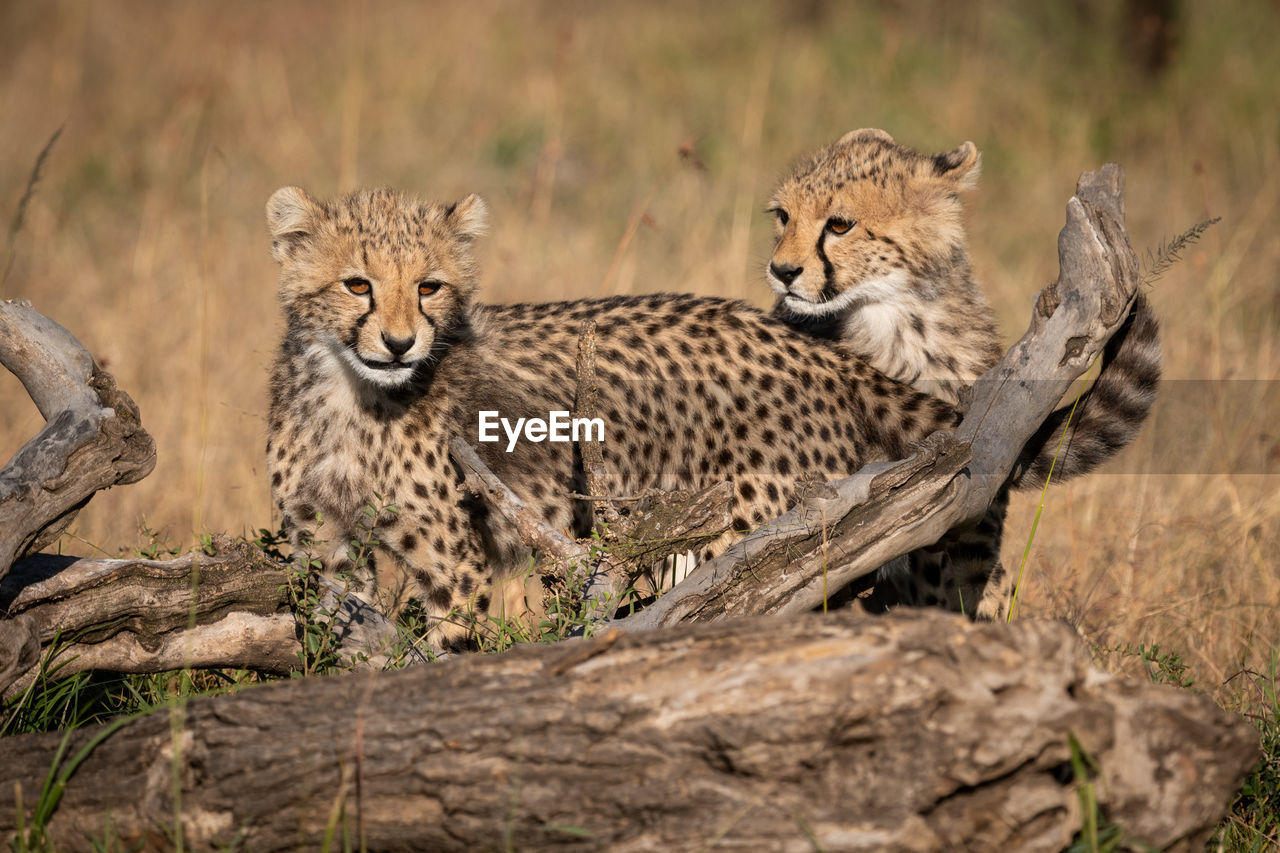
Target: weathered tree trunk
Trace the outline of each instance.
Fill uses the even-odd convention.
[[[29,620],[41,646],[55,648],[57,656],[45,664],[59,666],[58,678],[93,669],[123,672],[156,672],[189,666],[210,667],[226,666],[284,672],[299,665],[295,618],[289,608],[286,571],[249,545],[218,536],[215,556],[197,552],[169,561],[137,559],[81,559],[43,555],[23,561],[0,586],[0,611],[7,609],[10,618]],[[41,668],[31,665],[25,670],[0,671],[0,695],[8,697],[27,688]]]
[[[0,473],[0,579],[16,559],[56,541],[81,508],[97,490],[138,481],[150,473],[155,463],[155,443],[141,426],[137,406],[67,330],[35,311],[26,301],[0,301],[0,362],[20,379],[47,422],[44,429],[16,453]]]
[[[173,836],[175,810],[187,848],[316,849],[329,829],[373,850],[537,849],[688,850],[721,845],[752,850],[1060,850],[1083,823],[1070,762],[1070,735],[1096,763],[1098,802],[1132,839],[1169,849],[1197,850],[1256,757],[1257,735],[1247,722],[1186,691],[1111,678],[1091,669],[1086,647],[1067,626],[1052,621],[980,626],[944,613],[921,612],[873,618],[850,614],[745,620],[638,635],[614,631],[601,637],[385,674],[296,681],[190,702],[175,722],[166,710],[129,723],[96,746],[71,777],[48,829],[60,850],[84,849],[110,831],[126,845]],[[0,837],[14,832],[16,784],[29,815],[64,736],[51,734],[0,740]],[[75,732],[62,755],[71,757],[97,732]]]

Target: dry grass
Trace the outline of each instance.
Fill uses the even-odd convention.
[[[1192,381],[1166,386],[1155,429],[1103,475],[1052,490],[1033,553],[1026,611],[1066,615],[1103,644],[1155,642],[1182,652],[1209,689],[1280,641],[1279,403],[1276,398],[1280,175],[1279,22],[1273,4],[1242,4],[1232,11],[1187,3],[1183,42],[1165,76],[1147,80],[1124,60],[1113,4],[1095,1],[1036,11],[1031,4],[905,6],[811,2],[803,4],[590,4],[586,3],[292,4],[11,3],[0,6],[0,217],[6,222],[51,131],[67,123],[27,212],[4,297],[25,297],[78,335],[138,401],[161,454],[155,473],[143,483],[95,498],[64,547],[80,553],[134,542],[141,517],[185,541],[202,529],[241,531],[272,523],[263,465],[265,382],[279,324],[261,206],[274,187],[297,182],[320,194],[382,182],[440,198],[477,190],[491,200],[495,229],[487,243],[485,289],[495,302],[672,289],[769,301],[758,270],[769,249],[769,224],[761,209],[773,182],[795,156],[856,126],[882,126],[915,147],[943,150],[970,138],[985,152],[983,188],[969,199],[975,259],[1011,340],[1022,331],[1033,292],[1055,274],[1054,240],[1077,173],[1110,158],[1128,168],[1130,233],[1140,250],[1210,215],[1224,218],[1153,290],[1164,325],[1169,377]],[[13,452],[41,423],[14,380],[1,377],[0,456]],[[1007,560],[1016,565],[1033,507],[1026,496],[1012,513]]]

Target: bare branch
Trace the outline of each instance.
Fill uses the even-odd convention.
[[[138,409],[130,397],[116,387],[113,378],[95,364],[91,356],[67,330],[39,314],[25,301],[0,301],[0,362],[22,381],[47,423],[41,432],[18,451],[0,473],[0,579],[16,559],[55,541],[95,491],[136,481],[150,473],[155,463],[155,444],[140,423]]]
[[[513,524],[521,541],[552,557],[563,560],[584,559],[587,551],[572,539],[546,525],[538,513],[512,492],[481,460],[465,439],[454,437],[450,443],[450,454],[463,470],[465,487],[481,496]]]

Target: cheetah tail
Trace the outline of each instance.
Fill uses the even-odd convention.
[[[1040,489],[1047,480],[1052,463],[1054,483],[1090,472],[1132,442],[1154,405],[1162,361],[1158,322],[1145,296],[1139,292],[1128,318],[1104,348],[1099,376],[1081,397],[1058,452],[1059,443],[1071,409],[1070,404],[1055,410],[1026,444],[1010,478],[1010,484],[1017,489]]]

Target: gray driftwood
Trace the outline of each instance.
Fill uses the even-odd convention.
[[[26,690],[40,674],[52,682],[91,669],[139,674],[189,668],[246,668],[281,674],[300,667],[299,627],[288,590],[288,571],[248,543],[219,535],[213,539],[214,555],[196,552],[169,560],[82,558],[39,555],[20,561],[0,585],[0,646],[0,697],[8,699]],[[311,579],[320,586],[312,618],[334,631],[336,654],[349,660],[361,655],[376,667],[385,662],[398,638],[396,627],[386,616],[325,578]],[[401,653],[411,662],[423,662],[434,649],[410,649]]]
[[[875,464],[813,496],[695,570],[670,593],[640,613],[616,623],[635,630],[735,615],[800,612],[818,606],[828,594],[869,574],[896,557],[939,541],[952,529],[980,518],[1012,471],[1026,445],[1072,383],[1090,365],[1125,318],[1139,288],[1138,266],[1123,226],[1123,170],[1111,163],[1098,172],[1084,173],[1066,210],[1066,223],[1059,236],[1059,278],[1040,293],[1028,332],[978,383],[964,421],[955,435],[934,434],[911,458],[900,462]]]
[[[877,618],[844,615],[749,619],[636,635],[615,630],[599,637],[390,673],[295,681],[190,702],[175,726],[166,710],[126,724],[94,749],[71,777],[48,829],[58,849],[80,850],[109,831],[126,847],[173,840],[176,788],[187,849],[318,850],[329,827],[354,848],[412,850],[692,850],[723,846],[747,850],[1061,850],[1083,824],[1068,742],[1073,735],[1100,769],[1094,781],[1103,812],[1130,838],[1162,849],[1198,850],[1258,754],[1254,727],[1198,695],[1154,684],[1115,680],[1091,668],[1087,648],[1068,626],[1050,621],[981,626],[945,613],[921,612]],[[13,833],[19,785],[28,819],[64,737],[61,733],[0,739],[0,838]],[[63,754],[72,757],[97,731],[74,732]]]
[[[56,679],[92,669],[126,672],[157,672],[190,666],[207,667],[230,666],[284,672],[298,664],[295,620],[287,605],[285,572],[250,546],[220,536],[215,557],[197,552],[169,561],[137,559],[81,559],[44,555],[23,561],[0,588],[0,611],[7,607],[9,620],[29,620],[40,646],[57,650],[44,660],[44,668],[57,668]],[[24,669],[0,674],[0,693],[8,697],[28,688],[42,667],[29,665]]]
[[[27,301],[4,301],[0,303],[0,362],[20,379],[47,423],[41,432],[18,451],[0,473],[0,579],[16,559],[55,542],[95,491],[140,480],[155,467],[155,444],[140,422],[137,406],[67,330],[35,311]]]

